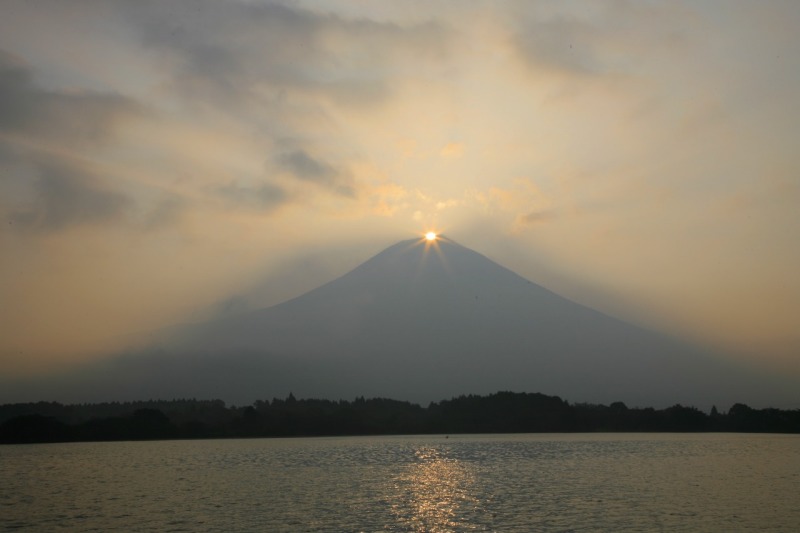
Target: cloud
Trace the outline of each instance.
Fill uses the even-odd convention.
[[[383,181],[375,184],[368,184],[364,186],[359,190],[360,196],[364,197],[369,204],[369,212],[375,215],[385,217],[391,217],[395,215],[400,211],[410,207],[407,199],[409,195],[408,191],[399,184],[387,181]]]
[[[468,195],[470,199],[476,201],[478,205],[488,212],[504,212],[527,217],[526,213],[539,212],[547,212],[553,201],[549,196],[542,192],[535,182],[526,178],[517,178],[507,187],[493,186],[484,191],[473,190]]]
[[[131,99],[115,94],[80,91],[67,91],[41,88],[34,83],[33,72],[21,58],[0,49],[0,168],[3,174],[0,185],[5,196],[1,205],[14,228],[42,232],[55,232],[77,225],[105,224],[123,220],[133,206],[133,198],[109,183],[108,177],[97,171],[79,151],[89,149],[100,151],[111,142],[118,122],[125,117],[144,115],[143,108]]]
[[[215,191],[228,201],[231,206],[238,207],[243,207],[250,210],[255,210],[261,212],[270,212],[289,201],[289,197],[283,189],[275,185],[267,183],[261,183],[255,186],[246,186],[240,185],[235,181],[223,187],[217,188]]]
[[[456,207],[461,205],[461,201],[456,199],[449,199],[436,202],[435,207],[439,211],[448,209]]]
[[[463,144],[459,143],[451,142],[444,146],[440,151],[440,156],[446,158],[460,158],[464,153],[465,148]]]
[[[221,99],[232,105],[235,101],[275,103],[291,95],[322,95],[339,104],[362,106],[384,100],[391,92],[392,68],[397,57],[420,61],[444,52],[447,32],[438,24],[426,23],[402,26],[365,19],[348,19],[332,13],[301,8],[293,4],[265,3],[228,3],[200,0],[191,3],[167,4],[159,2],[120,3],[123,12],[131,14],[145,45],[161,53],[178,89],[187,96],[214,101]]]
[[[106,223],[122,219],[133,203],[128,196],[110,188],[90,172],[77,166],[70,166],[62,160],[39,161],[36,170],[35,187],[36,195],[31,205],[11,212],[10,219],[16,227],[44,231],[55,231],[78,225]]]
[[[190,0],[186,2],[107,0],[99,10],[93,0],[16,2],[0,21],[0,107],[0,272],[5,276],[2,345],[12,345],[13,337],[57,345],[72,331],[118,331],[156,326],[153,309],[165,309],[159,321],[178,321],[242,289],[241,281],[300,249],[362,242],[364,255],[425,226],[440,227],[479,250],[490,249],[499,231],[514,243],[496,256],[501,263],[527,254],[550,258],[555,268],[629,296],[663,302],[695,324],[707,324],[725,298],[768,304],[779,296],[800,303],[792,274],[800,263],[791,228],[797,228],[796,145],[798,64],[795,6],[748,7],[746,3],[593,2],[409,3]],[[779,312],[759,312],[756,305],[724,306],[741,314],[731,332],[792,330],[797,304]],[[537,271],[520,258],[514,264],[521,274],[535,276]],[[120,297],[113,292],[134,277],[139,284]],[[772,174],[786,181],[784,189],[765,184]],[[52,293],[75,295],[54,307]],[[77,259],[74,249],[90,251]]]
[[[552,21],[538,21],[522,29],[514,36],[513,43],[524,60],[531,66],[535,68],[578,75],[595,75],[603,73],[603,65],[596,56],[591,40],[593,30],[585,23],[576,19],[560,18]]]
[[[83,91],[69,92],[42,89],[34,84],[31,69],[20,59],[0,49],[0,133],[33,136],[37,139],[55,140],[72,145],[79,143],[96,143],[107,140],[118,120],[126,116],[144,114],[143,108],[131,99],[115,94]]]
[[[35,103],[30,91],[30,74],[19,59],[4,51],[0,50],[0,130],[11,130],[25,126],[31,115],[36,112]]]
[[[149,230],[155,230],[164,228],[172,225],[178,222],[182,214],[186,211],[188,202],[183,198],[177,195],[168,195],[157,201],[152,209],[145,215],[143,227]]]
[[[548,222],[556,218],[555,212],[549,211],[532,211],[528,213],[518,215],[515,221],[515,226],[530,226]]]
[[[696,24],[697,14],[675,3],[614,2],[601,4],[580,1],[569,4],[565,3],[549,14],[546,9],[522,9],[517,11],[518,18],[510,24],[515,29],[510,39],[511,46],[527,66],[540,74],[573,77],[583,80],[613,76],[639,75],[644,63],[660,60],[666,55],[680,54],[685,51],[690,29]]]
[[[270,179],[292,178],[279,182],[288,195],[275,201],[276,191],[267,189],[240,194],[237,188],[261,179],[254,173],[242,174],[238,162],[220,169],[216,174],[235,178],[238,185],[227,192],[228,199],[239,198],[236,204],[253,207],[252,201],[242,202],[241,197],[268,198],[256,204],[270,207],[282,202],[310,200],[310,194],[322,201],[314,205],[330,205],[323,195],[370,202],[364,193],[366,185],[354,167],[372,163],[351,133],[352,115],[366,117],[402,97],[408,79],[438,75],[443,60],[451,51],[452,32],[440,23],[423,20],[399,22],[375,20],[361,16],[351,18],[326,9],[315,9],[292,2],[228,3],[200,0],[188,3],[166,4],[159,2],[116,2],[116,14],[154,61],[156,78],[153,82],[162,94],[154,107],[169,101],[168,110],[161,105],[160,110],[184,121],[223,129],[233,126],[238,137],[270,154],[268,170],[277,172]],[[316,190],[304,187],[303,183],[316,185]]]
[[[320,183],[330,183],[338,176],[338,172],[330,165],[312,157],[305,150],[297,150],[292,152],[281,154],[277,157],[276,161],[278,165],[300,179]]]
[[[299,180],[310,182],[326,187],[340,195],[351,198],[355,197],[356,193],[355,187],[350,183],[351,179],[343,172],[326,162],[310,155],[303,148],[289,152],[280,154],[275,159],[276,166]]]

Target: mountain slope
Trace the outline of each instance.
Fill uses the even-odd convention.
[[[477,253],[442,237],[433,246],[418,240],[405,241],[388,248],[344,276],[288,302],[241,316],[189,328],[167,351],[278,358],[286,365],[300,365],[302,378],[288,375],[282,379],[292,384],[291,390],[346,397],[356,393],[425,401],[461,393],[485,393],[503,389],[538,391],[578,399],[610,401],[617,399],[643,404],[677,401],[706,403],[723,400],[733,388],[745,394],[753,388],[749,374],[732,369],[700,352],[674,340],[641,329],[565,299],[521,277]]]
[[[433,245],[417,240],[399,242],[338,279],[285,303],[239,316],[181,328],[144,353],[133,353],[80,371],[72,377],[73,395],[76,386],[119,398],[219,397],[245,402],[293,393],[304,397],[351,398],[357,395],[387,397],[423,402],[469,393],[485,394],[499,390],[531,391],[559,395],[571,401],[608,402],[620,400],[632,405],[666,405],[679,402],[704,406],[742,402],[780,404],[795,395],[792,384],[740,370],[675,340],[641,329],[563,298],[523,278],[475,252],[442,237]],[[66,390],[63,379],[52,390]]]

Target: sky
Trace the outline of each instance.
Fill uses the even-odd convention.
[[[0,375],[23,377],[107,355],[149,331],[276,304],[333,279],[396,242],[434,230],[567,297],[629,321],[723,349],[732,357],[800,376],[800,44],[800,4],[793,1],[473,1],[240,1],[4,0],[0,15]]]

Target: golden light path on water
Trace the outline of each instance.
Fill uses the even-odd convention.
[[[475,475],[471,466],[459,460],[447,457],[446,452],[432,447],[420,447],[415,452],[415,461],[407,466],[398,476],[391,480],[390,490],[394,497],[391,507],[392,513],[399,523],[413,531],[426,532],[439,532],[469,529],[470,517],[474,517],[476,509],[481,503],[474,493]]]

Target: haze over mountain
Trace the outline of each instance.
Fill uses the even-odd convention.
[[[279,305],[213,321],[174,328],[161,334],[149,347],[77,369],[73,374],[19,385],[4,393],[0,401],[37,400],[84,401],[183,397],[220,398],[239,403],[288,395],[334,399],[379,396],[425,403],[462,394],[483,394],[501,390],[527,391],[558,395],[571,401],[608,402],[620,400],[632,405],[666,405],[674,403],[728,406],[734,402],[780,406],[797,400],[794,387],[776,377],[750,372],[685,343],[624,322],[561,297],[441,235],[436,241],[410,240],[393,245],[340,278]]]

